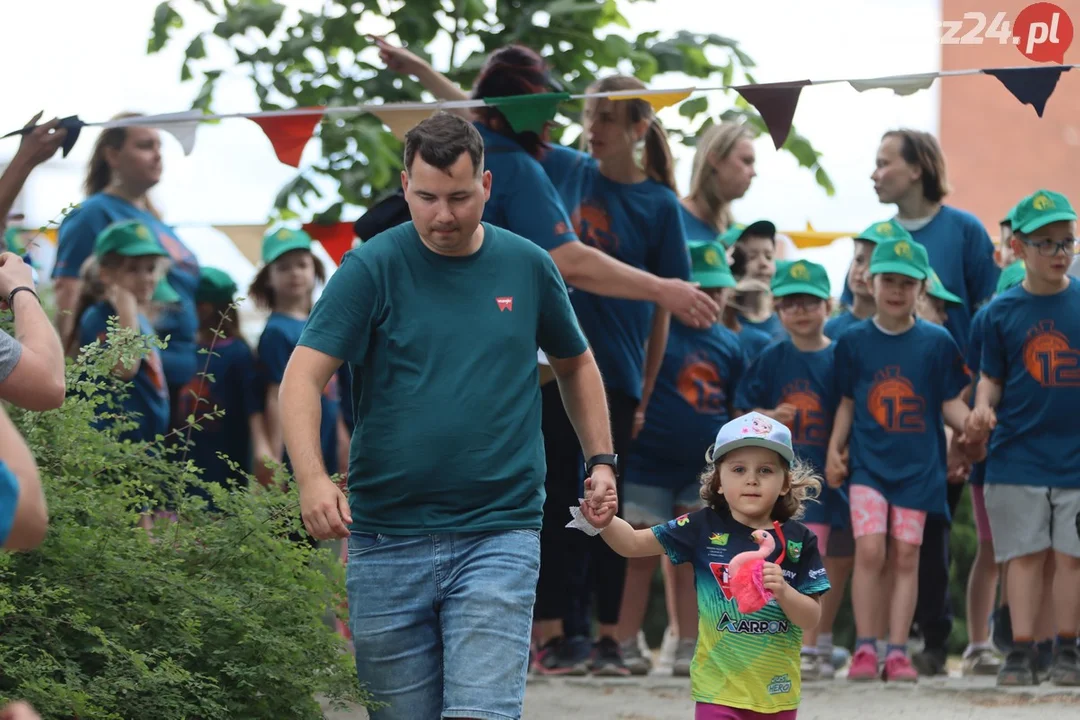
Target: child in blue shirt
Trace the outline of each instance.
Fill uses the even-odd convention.
[[[885,604],[880,579],[886,563],[886,536],[892,536],[888,548],[893,583],[889,606],[889,643],[886,655],[884,678],[895,681],[915,681],[917,676],[905,649],[917,599],[919,550],[928,513],[947,513],[944,423],[962,432],[969,410],[961,394],[970,383],[960,351],[947,330],[914,318],[916,300],[931,272],[924,247],[905,239],[878,243],[871,258],[871,279],[877,308],[874,316],[847,329],[835,345],[835,374],[840,399],[828,448],[826,475],[831,487],[838,488],[850,477],[849,499],[856,547],[852,594],[858,639],[848,678],[854,681],[876,679],[880,674],[874,636],[879,626],[877,613]],[[842,453],[849,444],[850,470]]]
[[[790,429],[768,417],[753,412],[722,425],[706,455],[707,465],[701,476],[701,496],[707,507],[647,529],[637,529],[614,515],[615,499],[598,514],[590,507],[574,508],[572,526],[596,534],[624,557],[647,557],[665,554],[676,564],[689,563],[693,566],[699,611],[698,641],[690,672],[696,720],[795,720],[801,693],[799,658],[802,632],[817,625],[821,613],[820,598],[830,587],[814,534],[797,519],[821,485],[811,468],[795,456]],[[742,614],[732,587],[733,564],[745,561],[746,555],[762,559],[761,580],[771,597],[759,611]]]
[[[322,262],[311,253],[311,238],[304,231],[282,228],[265,236],[262,247],[263,266],[252,282],[249,293],[256,305],[271,312],[258,344],[258,358],[265,385],[264,411],[269,448],[275,459],[281,459],[288,465],[285,455],[278,404],[278,392],[288,360],[296,346],[311,310],[316,283],[324,283],[326,276]],[[322,393],[320,434],[322,451],[328,474],[333,475],[342,470],[339,449],[339,432],[344,433],[344,422],[341,417],[339,392],[335,375]]]
[[[903,239],[911,241],[910,233],[893,220],[887,220],[874,223],[853,239],[854,251],[853,260],[848,272],[843,297],[850,297],[850,302],[843,311],[825,323],[824,334],[835,341],[846,328],[872,316],[876,309],[872,291],[869,281],[869,265],[871,256],[876,244],[882,241]]]
[[[984,492],[996,560],[1009,563],[1007,589],[1014,642],[998,675],[998,685],[1034,685],[1039,681],[1034,640],[1048,554],[1054,557],[1053,597],[1058,636],[1049,676],[1052,683],[1065,686],[1080,685],[1080,653],[1077,649],[1077,629],[1080,625],[1080,549],[1080,436],[1066,419],[1073,416],[1080,400],[1080,351],[1073,349],[1073,342],[1080,348],[1080,285],[1066,275],[1075,249],[1076,214],[1066,196],[1042,189],[1021,201],[1014,210],[1012,249],[1025,265],[1024,282],[992,300],[982,323],[983,351],[975,406],[967,429],[971,440],[989,439]]]
[[[134,329],[147,336],[154,337],[156,332],[147,315],[152,312],[155,292],[166,271],[169,257],[146,224],[136,220],[126,220],[107,226],[95,239],[94,254],[83,266],[81,292],[74,317],[76,331],[72,334],[68,349],[69,354],[96,341],[105,341],[109,317],[116,317],[120,327]],[[160,354],[155,347],[130,366],[121,361],[114,370],[114,374],[131,385],[121,403],[121,411],[129,419],[138,419],[138,427],[123,433],[121,437],[134,441],[150,442],[167,431],[170,417],[169,395]],[[167,302],[175,301],[178,297],[167,283],[156,294]]]
[[[263,482],[269,479],[262,459],[270,454],[263,413],[264,390],[254,354],[241,335],[234,300],[237,286],[228,274],[216,268],[202,267],[196,297],[196,304],[200,325],[198,341],[204,366],[179,397],[184,418],[194,415],[199,426],[191,435],[190,458],[202,471],[205,480],[227,486],[237,479],[237,473],[230,468],[229,460],[244,473],[255,472]],[[223,411],[223,416],[207,419],[206,414]]]
[[[833,344],[823,331],[831,300],[831,289],[826,269],[819,264],[800,260],[784,264],[773,281],[772,290],[779,316],[790,339],[773,343],[751,365],[736,394],[735,405],[741,412],[756,411],[791,427],[795,453],[818,474],[824,473],[827,446],[837,402],[833,372]],[[822,619],[818,626],[804,632],[801,671],[804,680],[833,677],[831,638],[832,629],[852,567],[851,542],[838,541],[836,554],[830,546],[831,529],[849,536],[850,514],[845,489],[824,488],[816,501],[806,505],[802,521],[816,536],[834,592],[827,593],[822,602]],[[819,633],[825,634],[829,642],[819,649]]]
[[[703,331],[688,327],[673,318],[662,364],[644,414],[644,424],[624,464],[623,516],[635,527],[650,527],[672,517],[700,508],[697,451],[712,439],[718,426],[731,419],[731,400],[746,367],[746,357],[736,335],[718,323]],[[650,584],[659,563],[659,557],[630,559],[619,625],[626,630],[620,639],[625,662],[633,672],[642,660],[635,640],[644,618]],[[717,241],[689,243],[693,280],[723,308],[735,282],[728,267],[724,249]],[[672,672],[677,676],[688,676],[696,638],[696,620],[693,610],[693,573],[688,566],[674,570],[676,618],[671,618],[680,633]]]

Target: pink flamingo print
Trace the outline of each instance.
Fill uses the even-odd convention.
[[[773,597],[773,593],[765,588],[763,582],[763,564],[776,548],[772,535],[765,530],[753,530],[752,537],[760,546],[757,550],[742,552],[735,556],[728,565],[730,583],[740,613],[745,615],[759,612]],[[774,521],[773,526],[780,541],[780,554],[776,561],[777,565],[782,563],[785,556],[785,541],[779,522]]]

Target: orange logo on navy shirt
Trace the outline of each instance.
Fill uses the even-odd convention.
[[[513,296],[502,296],[500,297],[496,297],[497,306],[500,312],[507,311],[512,311],[513,307]]]
[[[693,353],[686,360],[677,377],[676,388],[685,401],[699,413],[706,414],[714,414],[722,411],[725,403],[724,382],[716,365],[702,353]]]
[[[1080,352],[1072,348],[1067,337],[1055,328],[1053,320],[1043,320],[1029,330],[1027,338],[1024,343],[1022,356],[1025,368],[1030,376],[1043,387],[1080,387]]]
[[[889,432],[904,433],[925,433],[925,401],[915,390],[910,380],[902,376],[899,366],[889,366],[877,372],[867,399],[868,410],[881,427]]]
[[[727,563],[722,563],[710,562],[709,567],[725,599],[730,602],[733,598],[733,593],[730,586],[730,576]]]
[[[793,405],[796,409],[791,428],[793,443],[818,446],[826,446],[829,437],[826,415],[823,408],[820,396],[812,390],[807,380],[796,380],[783,388],[780,403]]]
[[[603,207],[585,201],[573,212],[572,219],[580,239],[584,242],[610,255],[616,254],[619,247],[619,240],[617,236],[612,230],[609,216]]]

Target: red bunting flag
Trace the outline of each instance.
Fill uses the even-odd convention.
[[[313,239],[321,243],[329,256],[334,260],[335,264],[340,265],[343,255],[351,249],[355,238],[353,223],[344,222],[329,224],[321,224],[309,223],[302,226],[303,230]]]
[[[279,160],[283,163],[298,168],[304,147],[311,138],[315,128],[322,118],[324,106],[310,108],[311,114],[259,117],[252,117],[251,120],[260,126],[272,145]]]
[[[736,91],[757,110],[768,129],[777,150],[782,147],[790,133],[797,104],[802,88],[810,84],[809,80],[740,86],[735,87]]]

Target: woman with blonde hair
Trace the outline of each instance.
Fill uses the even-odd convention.
[[[171,260],[167,273],[154,298],[157,309],[151,321],[158,338],[168,337],[168,347],[161,351],[161,360],[170,397],[170,407],[177,408],[180,389],[196,374],[198,363],[196,340],[198,319],[195,308],[195,294],[199,279],[198,261],[170,227],[163,223],[147,194],[160,181],[162,169],[160,134],[154,129],[133,124],[105,128],[96,140],[84,185],[87,198],[66,216],[59,229],[56,263],[52,273],[59,312],[57,322],[65,346],[69,344],[74,327],[73,314],[81,292],[80,270],[87,259],[94,254],[95,240],[106,227],[121,221],[137,221],[150,230],[154,240]],[[139,116],[127,112],[113,119],[120,120]]]
[[[756,174],[754,167],[755,157],[752,131],[742,123],[724,122],[709,126],[699,137],[693,162],[689,193],[681,201],[682,214],[688,241],[711,241],[733,225],[730,203],[744,196]]]

